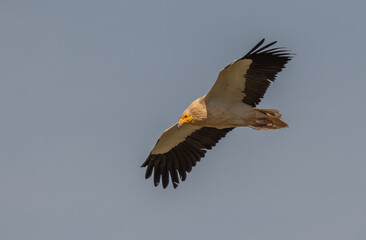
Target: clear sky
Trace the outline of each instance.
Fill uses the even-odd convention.
[[[248,239],[294,240],[303,239],[366,240],[366,159],[365,155],[366,83],[366,28],[365,1],[74,1],[14,1],[2,0],[0,7],[0,238],[6,240],[34,239],[38,240],[99,239]],[[269,41],[278,40],[277,46],[286,47],[297,54],[268,90],[259,107],[280,109],[284,119],[291,127],[283,130],[257,131],[247,128],[235,129],[201,160],[178,189],[154,187],[151,179],[144,180],[145,169],[140,168],[160,134],[174,123],[190,102],[206,93],[215,81],[220,69],[243,55],[264,37]]]

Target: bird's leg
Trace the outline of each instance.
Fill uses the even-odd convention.
[[[256,123],[262,126],[268,126],[266,125],[270,124],[270,128],[273,124],[272,121],[268,120],[270,119],[262,118],[256,118],[255,121]]]

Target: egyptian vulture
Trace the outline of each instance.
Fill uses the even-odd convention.
[[[211,149],[219,140],[236,127],[247,126],[257,130],[287,128],[287,124],[281,120],[281,115],[277,109],[260,109],[257,105],[261,100],[270,84],[274,81],[277,75],[291,59],[293,54],[283,48],[269,48],[277,42],[270,43],[262,47],[264,39],[256,45],[243,57],[230,64],[220,71],[218,78],[208,93],[192,102],[181,116],[178,122],[163,133],[141,167],[147,167],[145,175],[146,180],[153,174],[154,185],[158,186],[161,180],[163,188],[168,187],[170,176],[174,189],[179,185],[179,179],[184,182],[187,175],[201,158],[205,156],[206,150]]]

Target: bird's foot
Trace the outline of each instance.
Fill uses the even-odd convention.
[[[270,119],[262,118],[256,118],[255,121],[258,125],[263,126],[271,126],[273,125],[272,121],[268,120]]]

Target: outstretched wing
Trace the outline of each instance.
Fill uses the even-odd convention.
[[[162,180],[163,189],[167,187],[169,183],[169,174],[174,188],[176,188],[179,183],[179,177],[183,182],[186,178],[186,173],[191,171],[193,166],[204,157],[207,149],[211,149],[222,138],[234,128],[219,129],[211,127],[201,127],[188,124],[185,124],[178,128],[176,124],[166,130],[159,139],[146,160],[141,167],[147,167],[145,177],[147,179],[154,173],[153,179],[155,186],[159,186],[160,180]]]
[[[243,57],[235,61],[226,67],[220,72],[217,80],[209,92],[206,96],[206,101],[242,101],[250,106],[255,107],[260,102],[271,82],[273,82],[278,74],[285,66],[285,64],[291,60],[292,54],[288,51],[282,48],[269,48],[277,42],[273,42],[262,47],[260,46],[264,43],[264,39],[263,39]]]

